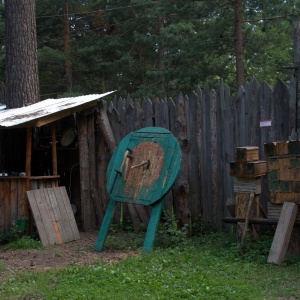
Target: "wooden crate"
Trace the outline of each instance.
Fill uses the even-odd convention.
[[[300,141],[283,141],[281,142],[280,141],[276,142],[268,143],[264,144],[264,150],[265,156],[269,157],[272,156],[292,155],[295,155],[300,154]]]
[[[230,165],[230,174],[231,176],[247,178],[253,178],[265,175],[267,171],[267,166],[266,161],[254,161],[252,162],[231,162]]]
[[[259,160],[259,148],[257,147],[236,147],[235,150],[234,156],[234,160],[237,162],[243,162],[254,161]]]

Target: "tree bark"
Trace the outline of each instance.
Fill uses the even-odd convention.
[[[6,94],[5,101],[8,108],[15,108],[34,103],[39,101],[39,81],[38,74],[37,51],[36,25],[35,16],[35,0],[5,0],[5,42],[6,64]]]
[[[243,0],[237,0],[233,3],[234,7],[234,11],[235,31],[235,43],[236,65],[236,83],[237,87],[242,86],[240,85],[244,86],[244,72],[243,43],[242,24]]]
[[[67,92],[72,94],[73,90],[73,80],[72,67],[72,63],[69,57],[71,53],[70,41],[70,37],[69,18],[69,13],[68,4],[64,2],[64,40],[65,52],[67,57],[65,63],[66,68],[67,88]]]
[[[158,53],[158,69],[160,73],[159,84],[161,94],[164,94],[165,90],[165,77],[163,73],[164,71],[164,60],[163,62],[164,52],[163,43],[162,32],[164,25],[164,21],[163,17],[159,14],[158,19],[159,38]],[[160,6],[161,8],[162,6],[162,0],[159,0],[158,2]]]

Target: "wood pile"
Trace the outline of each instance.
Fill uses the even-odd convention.
[[[264,145],[264,151],[267,158],[268,172],[268,178],[270,194],[269,217],[279,217],[278,223],[268,258],[269,263],[281,264],[285,257],[289,244],[293,246],[294,253],[299,253],[299,229],[297,232],[294,226],[295,221],[299,218],[298,211],[298,204],[300,204],[300,141],[284,141],[282,142],[278,142],[268,143]],[[279,209],[275,209],[276,205]]]
[[[284,142],[277,142],[269,143],[264,145],[265,154],[267,158],[268,170],[268,177],[270,193],[270,202],[274,204],[282,204],[287,201],[297,203],[295,204],[300,204],[300,141],[286,141]]]
[[[254,219],[259,217],[260,209],[261,180],[261,176],[265,176],[267,169],[266,162],[259,160],[259,147],[237,147],[235,148],[234,159],[236,160],[230,163],[230,175],[235,177],[234,180],[234,191],[236,194],[235,198],[236,202],[235,217],[238,219],[245,219],[244,223],[238,222],[237,232],[238,241],[242,246],[248,227],[249,219]]]

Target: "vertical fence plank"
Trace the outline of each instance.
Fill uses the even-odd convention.
[[[234,140],[233,135],[233,131],[234,115],[229,86],[225,86],[222,81],[218,90],[217,113],[217,154],[219,162],[218,163],[218,185],[217,208],[217,227],[220,228],[222,227],[222,217],[227,214],[227,210],[225,205],[228,198],[231,198],[233,193],[233,181],[229,174],[229,164],[233,159],[233,146]]]
[[[263,151],[264,147],[264,143],[269,143],[269,142],[277,140],[277,136],[274,127],[276,127],[276,123],[281,123],[279,122],[281,121],[276,118],[275,117],[274,100],[273,95],[273,91],[270,87],[266,82],[263,82],[261,86],[259,94],[260,112],[260,120],[271,120],[272,122],[272,126],[268,127],[261,127],[260,130],[260,142],[258,146],[260,147],[260,158],[264,160],[264,155]]]
[[[151,100],[147,98],[142,101],[142,108],[144,115],[142,125],[142,127],[152,127],[153,125],[153,109],[152,102]]]
[[[234,147],[238,147],[245,146],[250,143],[248,142],[249,138],[246,132],[246,106],[245,91],[244,89],[241,85],[238,90],[237,95],[234,102],[234,113],[235,111],[234,128],[235,140]]]
[[[275,140],[280,141],[288,140],[293,128],[295,129],[295,102],[291,102],[290,98],[291,98],[288,87],[279,79],[275,85],[273,94],[274,108],[274,117],[275,123],[272,127],[274,132],[271,139]]]
[[[199,218],[201,213],[201,187],[199,173],[199,157],[198,140],[197,142],[199,132],[198,119],[198,100],[196,92],[193,91],[189,96],[189,98],[185,97],[185,108],[187,124],[187,137],[190,143],[190,148],[188,154],[188,179],[190,187],[189,192],[189,204],[190,208],[193,213],[193,221]]]
[[[203,170],[202,174],[206,174],[203,177],[203,221],[208,222],[212,221],[212,214],[211,191],[211,182],[212,178],[211,167],[211,135],[210,106],[210,92],[208,86],[206,86],[202,103],[202,127],[203,139],[202,143],[203,149],[203,159],[202,157],[203,167],[202,165]]]
[[[23,179],[20,179],[16,178],[11,180],[11,222],[12,222],[18,219],[17,217],[18,211],[18,182]]]
[[[100,227],[103,219],[104,214],[102,208],[101,202],[99,200],[100,195],[99,194],[97,175],[97,157],[96,150],[95,127],[95,117],[94,112],[86,117],[87,119],[88,146],[89,156],[88,155],[89,165],[89,185],[91,204],[91,210],[95,210],[95,214],[91,214],[92,224],[93,225],[97,224],[97,227]]]
[[[107,115],[110,122],[113,134],[115,139],[116,145],[117,146],[121,140],[121,128],[119,115],[115,107],[112,107],[110,111],[107,111]],[[121,203],[117,203],[115,207],[114,213],[112,221],[113,223],[117,224],[120,222],[121,216]],[[102,186],[101,189],[101,193],[104,198],[104,203],[108,203],[108,195],[106,189],[106,177],[100,179],[105,182],[105,186],[104,184],[105,190]],[[102,159],[107,158],[100,164],[104,165],[102,167],[103,169],[105,164],[105,169],[106,169],[108,165],[108,161],[106,159],[111,157],[112,153],[107,153],[103,148],[103,155],[105,155],[106,156]],[[121,108],[123,110],[122,105]]]
[[[77,118],[78,134],[79,155],[80,157],[80,176],[81,198],[81,206],[82,226],[82,230],[85,231],[92,229],[92,224],[91,213],[92,213],[90,200],[89,171],[89,161],[85,158],[89,157],[88,141],[87,134],[88,130],[87,129],[87,119],[83,115],[79,115],[78,120]]]
[[[170,130],[169,125],[170,116],[169,115],[169,106],[168,102],[162,99],[160,101],[156,101],[154,104],[154,108],[155,126],[157,127],[161,127]],[[165,197],[164,205],[164,209],[168,211],[168,212],[172,212],[173,204],[173,196],[172,191],[171,189]]]
[[[274,99],[273,95],[273,91],[267,83],[263,82],[260,88],[259,96],[260,112],[260,120],[272,120],[272,126],[268,127],[259,127],[260,133],[260,141],[259,145],[260,155],[259,154],[260,159],[265,160],[264,151],[264,143],[266,143],[277,140],[278,133],[274,130],[278,126],[276,125],[281,123],[281,120],[276,118],[275,113]],[[270,195],[269,192],[266,178],[262,176],[261,180],[262,184],[262,190],[260,196],[260,201],[265,210],[267,208],[267,203],[269,200]]]
[[[199,212],[196,216],[192,216],[195,221],[198,217],[198,221],[202,221],[203,213],[203,209],[204,195],[203,197],[204,189],[204,178],[205,178],[203,170],[204,166],[204,158],[203,151],[205,146],[203,144],[203,95],[202,91],[200,87],[197,87],[196,93],[197,101],[196,112],[197,110],[197,138],[198,160],[198,167],[199,189]]]
[[[210,111],[211,133],[211,149],[210,153],[211,157],[211,193],[212,213],[211,211],[213,225],[217,228],[217,216],[218,194],[218,168],[219,162],[218,164],[217,147],[218,139],[217,132],[217,101],[216,92],[212,89],[210,96],[210,104],[211,102]]]
[[[292,77],[287,93],[288,93],[289,103],[290,117],[289,122],[291,131],[290,134],[293,132],[297,133],[297,91],[297,82],[295,77]],[[298,140],[300,137],[300,135],[298,135]],[[276,100],[276,94],[274,97],[275,97]]]
[[[177,137],[182,153],[182,162],[179,177],[176,182],[174,186],[174,195],[176,200],[174,204],[175,208],[176,215],[180,226],[184,226],[186,224],[190,225],[191,221],[191,213],[189,205],[189,193],[188,170],[188,154],[190,146],[190,142],[187,136],[187,125],[185,113],[185,101],[184,97],[181,92],[178,97],[177,104],[178,115],[177,120],[175,126],[175,134],[173,134]]]
[[[10,179],[5,179],[3,182],[3,186],[5,198],[4,201],[5,203],[4,210],[5,230],[7,232],[9,232],[11,228],[11,190]]]
[[[245,100],[246,107],[245,111],[246,115],[246,131],[247,135],[249,138],[247,142],[247,146],[259,146],[260,141],[260,137],[259,124],[260,118],[259,95],[259,84],[255,78],[253,78],[250,82],[249,84],[246,84],[245,89]]]

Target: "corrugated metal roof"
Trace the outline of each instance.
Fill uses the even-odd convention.
[[[95,94],[76,97],[63,98],[57,99],[47,99],[31,105],[19,108],[11,109],[4,110],[0,112],[0,128],[11,127],[18,127],[41,126],[67,116],[73,113],[78,112],[85,109],[96,105],[97,100],[106,96],[114,92],[113,91],[102,94]]]

